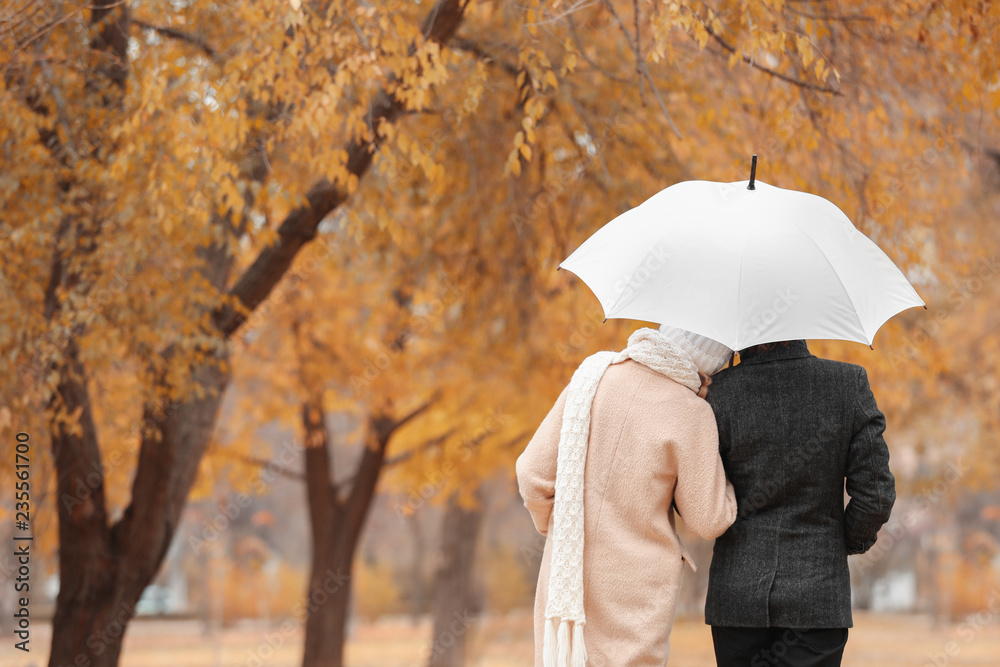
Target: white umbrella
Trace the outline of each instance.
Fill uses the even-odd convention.
[[[579,276],[599,298],[606,318],[624,318],[669,324],[716,340],[737,351],[761,343],[797,339],[841,339],[871,344],[878,329],[897,312],[925,304],[901,272],[876,244],[860,232],[834,203],[816,195],[775,187],[752,179],[733,183],[686,181],[667,188],[603,226],[559,266]]]

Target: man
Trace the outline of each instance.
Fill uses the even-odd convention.
[[[735,491],[739,510],[736,521],[715,543],[706,604],[706,623],[711,625],[718,667],[784,665],[827,667],[840,666],[852,618],[848,555],[864,553],[874,545],[879,528],[888,520],[895,498],[894,478],[889,468],[889,454],[883,435],[886,420],[876,405],[864,367],[818,358],[810,353],[804,339],[756,346],[740,352],[740,364],[715,374],[707,398],[717,417],[721,457]],[[850,502],[844,508],[845,479]]]

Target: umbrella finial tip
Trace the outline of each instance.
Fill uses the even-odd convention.
[[[757,153],[752,155],[751,169],[751,173],[749,183],[747,189],[752,191],[756,189],[755,186],[755,175],[757,163]]]

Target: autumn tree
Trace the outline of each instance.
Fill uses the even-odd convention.
[[[53,2],[20,13],[0,33],[5,43],[0,99],[4,262],[0,368],[8,379],[0,399],[13,415],[5,434],[25,423],[49,437],[54,465],[61,583],[50,664],[116,664],[121,643],[103,630],[128,619],[166,552],[215,425],[222,393],[232,379],[233,345],[252,347],[264,324],[280,319],[280,303],[328,273],[295,264],[304,247],[331,231],[322,221],[350,209],[344,233],[361,241],[361,256],[379,248],[425,257],[437,272],[429,284],[462,284],[462,296],[447,329],[422,342],[464,350],[457,356],[430,355],[457,376],[435,406],[399,434],[395,448],[415,461],[395,482],[419,482],[430,466],[458,461],[480,415],[464,405],[500,407],[518,428],[537,423],[579,360],[597,348],[621,348],[629,326],[600,320],[587,291],[556,264],[601,224],[674,181],[690,178],[743,180],[749,154],[761,153],[760,180],[827,195],[930,292],[948,297],[947,279],[967,277],[982,257],[988,225],[963,224],[961,195],[968,190],[967,154],[979,155],[996,129],[996,80],[997,7],[992,3],[722,2],[470,3],[442,0],[433,4],[267,1],[223,6],[151,2]],[[924,321],[912,314],[887,324],[873,355],[858,346],[829,346],[832,356],[866,362],[889,414],[916,408],[943,376],[959,398],[965,364],[980,362],[947,351],[944,336],[929,336],[905,364],[897,356]],[[476,450],[475,471],[510,470],[517,450],[492,437]],[[303,340],[329,340],[340,310],[330,302],[330,315],[302,325]],[[112,402],[95,389],[112,377],[131,378],[127,400]],[[350,382],[349,364],[342,358],[315,382]],[[314,421],[315,391],[290,397],[296,411]],[[393,333],[374,328],[360,333],[365,345],[391,345]],[[455,433],[440,446],[416,453],[432,430]],[[415,402],[388,413],[396,421],[427,399],[401,387]],[[995,362],[995,348],[978,342],[973,349]],[[364,404],[399,395],[379,389]],[[942,211],[956,214],[954,225],[941,224]],[[393,296],[367,305],[392,309]],[[973,334],[953,324],[959,341]]]
[[[486,379],[490,364],[476,363],[473,355],[483,350],[455,347],[455,336],[446,336],[465,303],[463,290],[435,272],[431,255],[413,252],[377,231],[364,241],[350,237],[351,222],[346,215],[328,228],[320,242],[304,254],[302,267],[313,266],[316,275],[272,312],[272,317],[257,328],[254,343],[236,353],[236,381],[247,386],[266,386],[267,390],[246,395],[234,413],[247,416],[238,431],[213,446],[205,462],[240,465],[258,465],[277,454],[253,434],[260,423],[279,424],[299,432],[304,453],[303,478],[311,528],[311,574],[305,594],[306,630],[304,665],[342,663],[347,619],[354,587],[354,558],[364,525],[384,470],[407,467],[411,477],[437,472],[442,451],[463,448],[460,466],[450,465],[435,481],[433,495],[495,471],[496,461],[472,455],[489,437],[503,438],[513,425],[502,412],[491,417],[490,386],[472,383],[472,377]],[[400,520],[417,508],[411,505],[397,512]],[[336,307],[340,316],[333,322],[324,313]]]
[[[5,405],[45,407],[57,475],[60,583],[49,664],[116,665],[122,634],[106,632],[114,623],[124,627],[135,614],[135,603],[163,560],[213,428],[222,394],[229,380],[229,340],[275,288],[325,216],[340,206],[357,187],[383,137],[376,129],[422,104],[422,95],[442,77],[438,55],[462,18],[465,2],[443,0],[418,16],[414,7],[376,19],[385,37],[376,63],[366,56],[371,47],[340,6],[270,4],[228,7],[228,12],[158,3],[57,4],[30,30],[4,35],[12,41],[4,67],[3,141],[24,168],[4,170],[5,249],[15,261],[5,264],[7,318],[3,342],[6,376],[24,381],[4,388]],[[140,378],[140,430],[131,434],[135,464],[131,495],[115,517],[106,502],[101,447],[89,380],[123,363]],[[303,161],[282,151],[313,144],[300,139],[321,132],[331,140]],[[248,242],[252,250],[238,259],[236,241]]]

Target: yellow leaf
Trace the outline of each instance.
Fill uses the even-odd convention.
[[[571,52],[566,55],[563,64],[563,69],[562,71],[563,75],[575,71],[578,62],[578,58],[576,54]]]
[[[709,39],[709,35],[705,27],[700,23],[693,24],[694,36],[695,39],[701,49],[705,48]]]
[[[797,49],[801,57],[802,61],[804,67],[808,68],[815,57],[814,50],[808,38],[803,36],[796,36],[795,41]]]
[[[520,160],[518,156],[518,151],[514,149],[511,153],[508,158],[508,164],[510,172],[514,174],[515,176],[519,176],[521,172]]]

